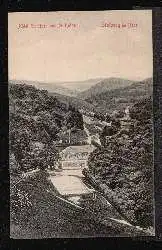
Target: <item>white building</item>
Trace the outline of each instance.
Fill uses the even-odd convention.
[[[65,148],[62,152],[61,150],[60,157],[60,162],[63,170],[64,169],[74,169],[83,168],[87,167],[87,162],[89,155],[95,148],[93,145],[83,145],[79,146],[72,146]]]

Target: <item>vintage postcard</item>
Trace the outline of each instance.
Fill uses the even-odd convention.
[[[69,11],[47,12],[21,12],[9,13],[8,18],[9,83],[9,131],[10,183],[10,237],[16,239],[65,238],[143,236],[155,236],[154,215],[154,197],[153,120],[153,60],[152,37],[152,10],[115,10],[113,11]]]

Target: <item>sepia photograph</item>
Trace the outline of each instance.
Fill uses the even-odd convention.
[[[154,132],[153,109],[153,75],[152,10],[113,10],[109,11],[73,11],[39,12],[14,12],[8,14],[8,63],[9,81],[8,85],[9,107],[9,159],[10,181],[10,238],[17,239],[68,238],[155,236],[154,175]]]

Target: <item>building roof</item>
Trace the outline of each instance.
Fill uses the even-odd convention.
[[[66,154],[71,153],[69,154],[74,153],[89,153],[91,152],[96,148],[92,145],[83,145],[79,146],[70,146],[61,151],[61,154]]]

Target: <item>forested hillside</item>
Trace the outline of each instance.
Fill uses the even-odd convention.
[[[75,142],[78,142],[83,131],[83,121],[81,113],[76,109],[67,103],[62,103],[55,98],[49,95],[47,91],[43,90],[39,90],[34,87],[23,84],[9,84],[9,94],[10,130],[9,128],[10,135],[10,182],[11,214],[10,218],[11,222],[11,233],[15,234],[17,229],[19,232],[19,238],[23,231],[29,235],[31,231],[38,232],[38,224],[43,228],[46,222],[48,226],[44,231],[47,235],[49,225],[47,219],[45,222],[41,221],[45,213],[45,209],[49,209],[51,216],[53,215],[52,204],[58,205],[49,194],[48,191],[51,190],[51,192],[58,193],[48,179],[49,175],[45,170],[49,167],[55,170],[59,155],[55,145],[57,141],[61,139],[62,134],[60,135],[61,130],[67,131],[69,129],[75,130]],[[29,176],[32,171],[32,177]],[[40,170],[37,172],[34,170]]]
[[[137,225],[144,227],[153,226],[153,135],[152,98],[146,98],[138,102],[131,107],[129,125],[127,129],[119,128],[114,134],[110,135],[102,133],[102,137],[105,137],[105,140],[102,140],[102,147],[97,149],[91,153],[89,160],[89,174],[101,183],[106,184],[110,191],[107,193],[107,197],[126,215],[128,219]]]
[[[60,94],[56,93],[51,93],[53,92],[49,93],[49,95],[56,97],[61,103],[66,103],[64,104],[68,103],[73,106],[74,106],[78,109],[84,109],[85,112],[89,114],[91,112],[99,113],[105,110],[103,108],[99,106],[97,107],[92,104],[89,104],[91,103],[85,101],[85,100],[70,96]]]
[[[80,93],[79,92],[77,96],[82,99],[87,99],[105,92],[108,91],[112,90],[129,86],[135,82],[130,80],[119,78],[115,78],[111,77],[109,78],[101,79],[94,85],[88,89]]]
[[[39,90],[34,87],[21,84],[19,85],[9,85],[10,107],[10,153],[16,161],[21,169],[26,170],[31,169],[35,169],[36,167],[45,168],[49,166],[53,166],[55,161],[57,161],[58,155],[57,151],[55,147],[55,142],[60,139],[59,134],[63,127],[65,131],[70,128],[77,130],[83,130],[83,121],[82,116],[79,111],[74,108],[67,103],[62,103],[55,98],[49,95],[47,91],[43,90]]]
[[[120,87],[120,85],[116,88],[101,92],[95,93],[94,95],[93,91],[90,96],[87,97],[85,96],[84,100],[97,107],[99,106],[100,107],[110,112],[114,110],[121,110],[128,106],[133,104],[138,101],[151,95],[152,95],[152,79],[150,78],[144,81],[132,83],[125,87]]]
[[[133,223],[147,228],[153,226],[153,136],[152,98],[144,98],[132,105],[129,105],[129,117],[126,128],[121,127],[121,122],[124,117],[124,112],[120,112],[120,106],[116,109],[120,113],[115,116],[109,111],[106,116],[95,111],[94,116],[90,117],[89,106],[85,105],[82,110],[87,112],[85,116],[79,111],[82,101],[76,105],[77,101],[72,102],[71,97],[63,98],[63,96],[58,94],[53,96],[45,90],[36,89],[35,87],[23,84],[10,84],[9,89],[10,135],[10,165],[11,227],[15,235],[16,226],[20,232],[22,227],[29,235],[31,230],[38,233],[40,227],[43,232],[48,236],[48,227],[52,228],[51,232],[58,230],[53,228],[57,225],[49,222],[49,216],[53,219],[53,209],[57,210],[58,199],[54,201],[48,192],[51,192],[57,195],[57,191],[49,180],[49,175],[48,171],[43,171],[48,168],[55,169],[58,161],[59,155],[57,144],[62,143],[82,145],[86,143],[90,132],[100,135],[100,139],[101,145],[97,145],[97,147],[91,154],[88,161],[88,168],[87,173],[97,181],[98,183],[107,187],[106,198],[115,207],[120,209],[121,214],[125,215],[128,220]],[[133,89],[129,87],[130,92],[135,90],[133,102],[136,100],[135,93],[137,94],[137,84]],[[141,91],[140,97],[143,97],[143,86],[139,85],[138,93]],[[105,119],[107,125],[97,126]],[[63,206],[59,205],[59,211],[65,212]],[[69,131],[71,131],[71,140],[69,143]],[[127,97],[129,104],[131,103],[127,92]],[[49,214],[45,216],[47,209]],[[118,90],[120,95],[123,91]],[[30,177],[30,170],[32,170],[32,174]],[[44,231],[44,224],[47,229]],[[41,171],[34,172],[36,169]],[[111,125],[108,124],[111,119]],[[107,106],[106,110],[110,111]],[[44,218],[45,222],[41,219]]]

